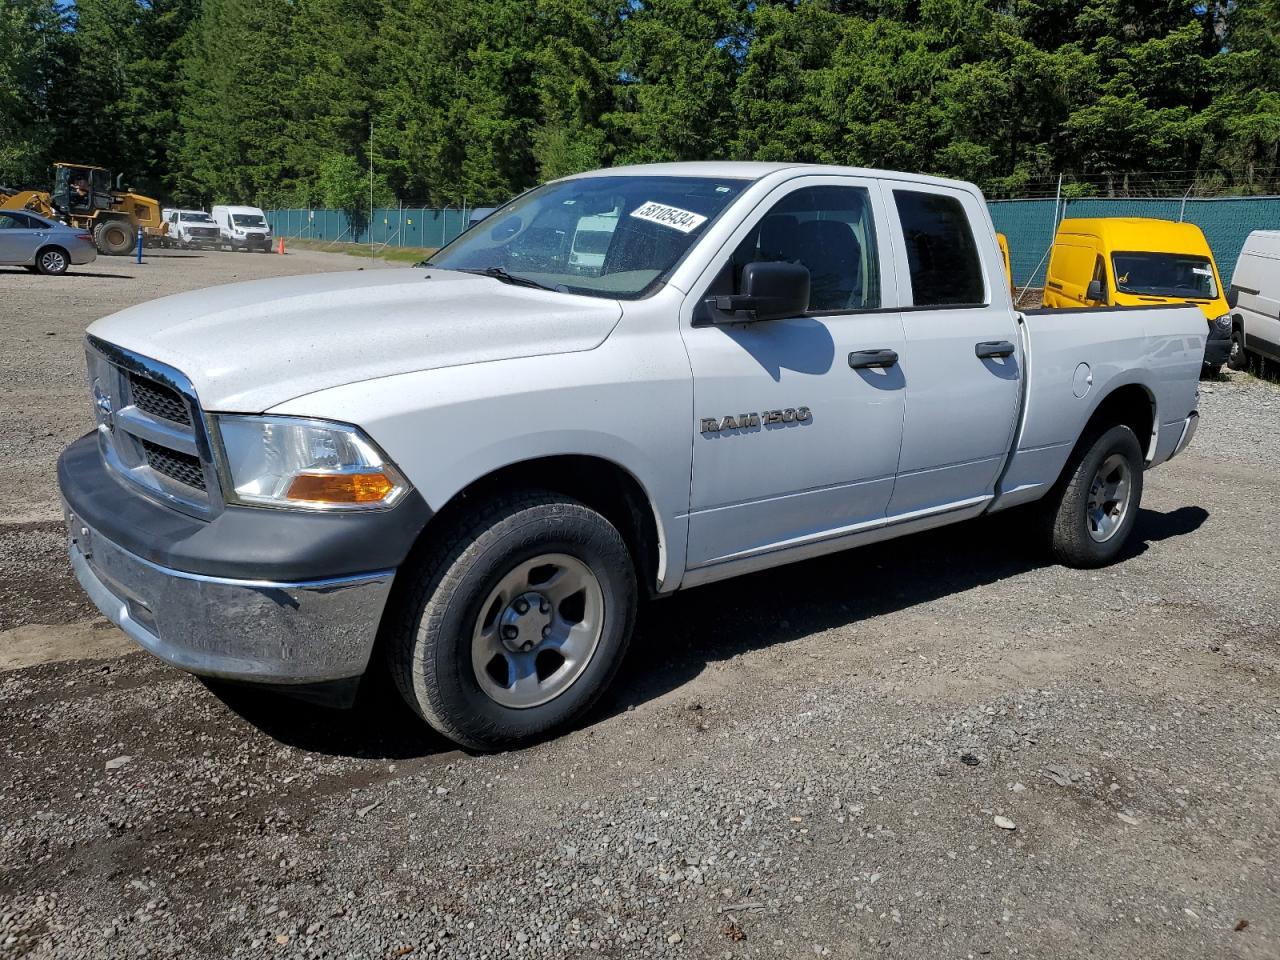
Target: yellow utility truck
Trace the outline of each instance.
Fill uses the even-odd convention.
[[[21,191],[0,187],[0,209],[30,210],[62,221],[91,233],[99,252],[110,255],[129,254],[134,248],[139,231],[152,238],[163,236],[166,230],[158,200],[122,189],[119,178],[113,186],[111,172],[103,167],[57,162],[54,166],[54,184],[51,192],[29,190]]]
[[[1065,218],[1058,227],[1050,257],[1043,297],[1044,308],[1130,308],[1188,303],[1197,305],[1204,314],[1209,328],[1204,362],[1205,372],[1216,375],[1230,352],[1231,324],[1229,308],[1213,255],[1201,229],[1195,224],[1145,218]]]

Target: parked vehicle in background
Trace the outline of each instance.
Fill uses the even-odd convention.
[[[569,257],[569,265],[585,271],[597,271],[603,266],[606,254],[618,224],[618,211],[602,215],[585,216],[579,219],[573,237]]]
[[[1231,321],[1226,297],[1212,253],[1202,231],[1194,224],[1144,218],[1063,219],[1058,228],[1050,257],[1043,298],[1045,308],[1137,307],[1186,303],[1198,305],[1207,320],[1208,336],[1204,361],[1205,374],[1217,375],[1231,350]]]
[[[28,211],[2,210],[0,214],[0,264],[23,266],[34,272],[52,275],[65,273],[70,265],[82,265],[95,261],[98,252],[92,234],[83,228],[71,226]]]
[[[1063,564],[1096,568],[1119,557],[1139,515],[1144,472],[1178,454],[1194,437],[1206,328],[1200,311],[1183,303],[1156,307],[1128,325],[1101,311],[1015,311],[987,206],[976,186],[918,175],[815,165],[724,162],[627,167],[576,175],[527,192],[412,270],[348,272],[227,285],[133,307],[90,326],[86,351],[98,430],[67,448],[58,463],[74,572],[96,606],[150,652],[193,673],[351,695],[378,647],[408,704],[445,735],[472,748],[501,748],[542,736],[580,718],[608,685],[625,655],[639,600],[1033,503],[1028,530]],[[572,239],[585,224],[597,255],[575,261]]]
[[[1280,230],[1261,230],[1250,233],[1245,242],[1234,269],[1228,299],[1231,308],[1232,340],[1228,363],[1232,369],[1241,370],[1248,366],[1250,354],[1280,363]]]
[[[0,189],[0,209],[24,210],[49,218],[55,218],[93,234],[98,251],[107,255],[127,255],[133,253],[139,231],[154,241],[166,234],[160,204],[153,199],[123,188],[123,174],[113,180],[111,171],[101,167],[58,162],[54,164],[54,182],[52,191]]]
[[[240,205],[217,205],[212,208],[212,217],[219,228],[221,245],[230,247],[233,251],[240,250],[270,252],[272,233],[264,212],[259,208]]]
[[[1000,232],[996,232],[996,237],[1002,258],[1006,277],[1011,293],[1016,294],[1016,287],[1015,287],[1012,274],[1010,250],[1006,235]]]
[[[214,249],[220,244],[220,229],[209,213],[202,210],[164,210],[164,220],[168,226],[167,245],[189,249],[193,247]]]

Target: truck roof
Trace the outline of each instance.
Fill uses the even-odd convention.
[[[777,173],[791,171],[799,173],[852,175],[897,180],[957,188],[973,192],[976,188],[967,182],[915,173],[856,167],[787,162],[726,161],[685,161],[621,166],[584,172],[563,179],[588,178],[606,176],[687,176],[755,180]]]
[[[1106,217],[1102,218],[1070,218],[1062,220],[1058,228],[1058,234],[1078,234],[1106,238],[1108,246],[1113,249],[1147,251],[1161,253],[1199,253],[1210,254],[1207,242],[1201,229],[1193,223],[1171,221],[1154,218],[1126,217]]]

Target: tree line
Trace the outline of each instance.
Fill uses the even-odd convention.
[[[1077,193],[1108,193],[1132,173],[1233,193],[1280,192],[1280,0],[74,0],[0,0],[0,184],[45,184],[52,160],[94,163],[122,171],[135,188],[177,203],[252,202],[265,206],[368,207],[370,160],[377,206],[405,198],[436,205],[499,201],[542,180],[597,166],[685,159],[798,160],[923,171],[976,181],[994,195],[1021,196],[1062,172]]]

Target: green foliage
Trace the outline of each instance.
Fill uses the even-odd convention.
[[[0,0],[0,180],[44,182],[51,159],[93,161],[127,171],[135,183],[176,201],[340,206],[358,214],[368,206],[371,158],[376,203],[399,197],[443,206],[498,202],[539,181],[606,164],[717,158],[827,162],[919,170],[975,180],[998,195],[1042,189],[1061,173],[1075,196],[1123,189],[1137,170],[1180,193],[1189,182],[1240,192],[1280,192],[1280,0],[1189,2],[1185,0],[161,0]]]

